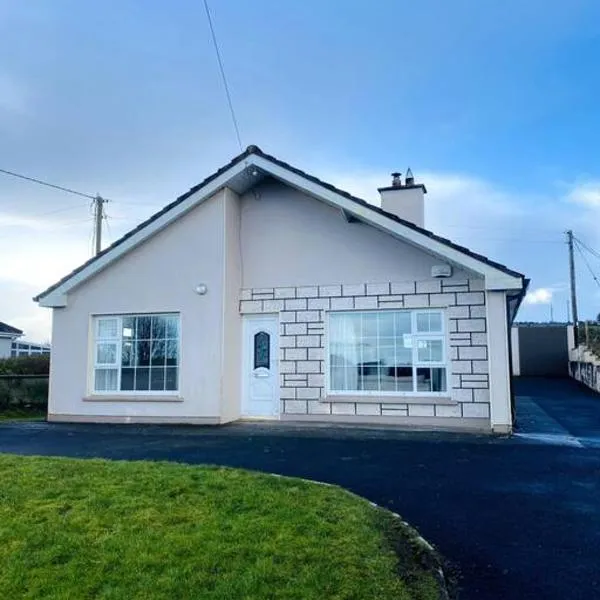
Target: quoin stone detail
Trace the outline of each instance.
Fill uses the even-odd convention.
[[[483,279],[457,280],[439,280],[249,289],[241,289],[240,314],[256,314],[279,313],[280,326],[279,359],[281,413],[291,415],[354,415],[364,417],[390,416],[417,417],[469,418],[488,419],[490,415],[489,377],[486,306]],[[448,394],[445,403],[427,403],[427,398],[409,399],[401,397],[386,397],[380,401],[361,402],[356,396],[350,401],[327,402],[325,385],[325,325],[327,312],[341,310],[414,309],[442,308],[447,316]]]

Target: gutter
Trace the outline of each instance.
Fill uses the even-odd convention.
[[[507,311],[509,330],[512,325],[520,307],[526,295],[529,286],[531,281],[529,278],[523,278],[523,285],[521,289],[518,293],[507,297],[510,299],[507,304],[508,312]],[[510,301],[516,298],[516,303],[513,310],[511,312]]]

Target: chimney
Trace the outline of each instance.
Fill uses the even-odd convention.
[[[390,187],[384,187],[378,189],[381,199],[381,208],[385,211],[393,214],[402,219],[410,222],[420,227],[424,227],[424,197],[427,191],[424,185],[416,182],[410,168],[407,171],[404,183],[402,181],[401,173],[397,172],[392,173],[392,183]]]

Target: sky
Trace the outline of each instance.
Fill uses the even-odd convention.
[[[418,181],[427,184],[426,227],[531,277],[531,288],[519,314],[519,320],[539,321],[567,319],[568,263],[564,232],[569,228],[589,247],[600,252],[600,4],[595,0],[422,0],[418,3],[407,0],[302,0],[209,0],[244,147],[251,144],[376,204],[377,188],[390,183],[390,172],[411,167]],[[0,167],[110,199],[105,240],[109,244],[239,153],[203,5],[199,0],[113,0],[81,2],[74,0],[0,0]],[[37,307],[30,298],[90,257],[92,224],[89,200],[0,175],[0,319],[24,330],[29,340],[50,340],[50,310]],[[594,318],[600,310],[599,259],[583,251],[589,266],[576,254],[580,318]]]

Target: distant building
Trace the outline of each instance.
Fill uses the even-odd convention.
[[[11,356],[12,345],[14,341],[23,335],[23,331],[0,321],[0,358],[5,358]]]
[[[24,341],[12,341],[11,354],[12,357],[37,355],[42,354],[50,354],[51,348],[49,344],[41,344]]]
[[[43,344],[20,340],[23,335],[23,331],[15,327],[9,325],[0,321],[0,359],[3,358],[44,354],[50,354],[51,348],[49,344]]]

